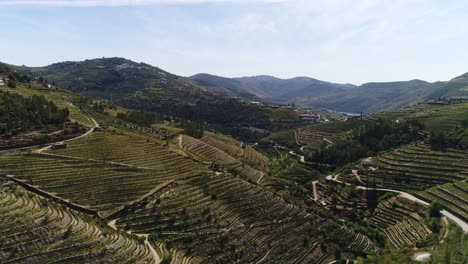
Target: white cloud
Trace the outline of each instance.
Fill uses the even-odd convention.
[[[57,6],[78,6],[76,7],[84,6],[82,7],[91,6],[124,6],[141,5],[164,4],[179,4],[184,3],[191,4],[213,2],[227,2],[224,0],[7,0],[5,1],[1,1],[0,5],[34,5]]]
[[[0,6],[13,6],[20,5],[43,6],[58,6],[81,7],[106,6],[128,6],[147,5],[170,4],[191,4],[214,3],[221,3],[226,2],[239,3],[247,3],[250,1],[244,0],[177,0],[5,0],[0,2]],[[285,1],[283,0],[259,0],[255,2],[272,3]]]

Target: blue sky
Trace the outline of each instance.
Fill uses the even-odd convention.
[[[154,65],[173,73],[186,76],[202,72],[231,77],[266,74],[285,78],[297,76],[307,76],[329,81],[358,84],[371,81],[388,81],[422,79],[430,81],[447,80],[468,71],[468,4],[464,1],[410,0],[351,1],[335,0],[134,0],[0,0],[0,61],[31,66],[41,66],[60,61],[119,56]]]

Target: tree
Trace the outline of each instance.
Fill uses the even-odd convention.
[[[431,148],[435,149],[442,150],[446,149],[448,145],[447,138],[445,134],[441,132],[442,133],[436,133],[438,132],[431,131],[430,135],[429,140],[431,147]]]
[[[375,190],[376,186],[376,182],[374,177],[369,177],[368,180],[367,185],[366,196],[369,209],[370,208],[374,208],[376,207],[378,202],[377,199],[377,191]]]
[[[443,208],[443,207],[440,203],[436,202],[432,202],[429,206],[429,215],[432,217],[440,217],[440,212]]]
[[[9,88],[16,88],[18,83],[16,80],[17,79],[9,79],[7,85]]]

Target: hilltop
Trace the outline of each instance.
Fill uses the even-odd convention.
[[[194,82],[189,79],[172,74],[154,66],[148,64],[135,62],[122,58],[113,57],[115,58],[104,58],[81,61],[71,61],[55,63],[44,67],[17,67],[21,70],[54,82],[74,92],[116,100],[129,96],[133,96],[155,94],[167,99],[173,97],[184,102],[189,103],[196,101],[198,96],[200,99],[216,95],[201,86],[197,86]],[[194,95],[191,97],[186,97],[190,92]]]
[[[340,93],[355,86],[351,84],[339,84],[322,81],[307,77],[298,77],[290,79],[282,79],[271,76],[264,75],[260,76],[236,78],[227,78],[206,74],[198,74],[190,77],[192,79],[203,85],[208,86],[217,87],[221,89],[225,88],[230,92],[238,96],[253,95],[261,100],[265,100],[284,103],[293,102],[301,98],[329,96]]]

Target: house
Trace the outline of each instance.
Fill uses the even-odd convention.
[[[3,80],[1,78],[0,80],[0,86],[4,86],[5,84]]]
[[[361,161],[361,165],[365,167],[372,166],[373,166],[373,158],[371,157],[367,157],[369,158],[364,159]]]

